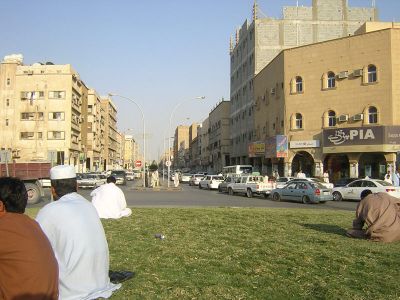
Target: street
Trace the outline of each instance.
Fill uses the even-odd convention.
[[[340,202],[330,201],[324,204],[318,204],[306,205],[301,203],[289,202],[276,202],[260,196],[249,198],[239,195],[230,196],[230,195],[213,190],[201,190],[196,186],[190,186],[187,184],[180,184],[181,189],[177,190],[172,189],[170,190],[163,189],[157,190],[150,188],[142,189],[137,187],[143,183],[139,180],[129,181],[126,186],[119,186],[124,191],[128,206],[133,207],[235,207],[280,208],[298,208],[343,210],[354,211],[358,202],[356,201],[342,201]],[[91,189],[79,189],[79,193],[87,199],[91,199],[90,195]],[[41,207],[49,201],[43,201],[35,205],[29,207]],[[165,185],[168,183],[165,180]]]

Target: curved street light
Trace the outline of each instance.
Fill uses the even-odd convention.
[[[204,100],[205,98],[205,96],[201,96],[190,99],[188,99],[177,104],[172,111],[170,116],[169,125],[169,134],[170,132],[171,133],[172,122],[172,118],[174,113],[179,106],[189,101],[196,100]],[[171,161],[171,152],[170,137],[170,133],[169,135],[168,140],[168,166],[167,164],[168,169],[167,170],[168,174],[168,178],[167,183],[168,181],[168,188],[170,185],[170,180],[169,180]]]
[[[122,98],[131,102],[137,106],[140,111],[142,116],[143,128],[143,171],[143,187],[146,187],[145,183],[146,167],[146,158],[145,154],[146,149],[145,132],[145,119],[143,111],[140,105],[132,99],[115,93],[108,93],[108,94],[110,98],[114,96]]]

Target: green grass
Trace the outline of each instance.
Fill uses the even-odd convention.
[[[400,243],[384,244],[344,237],[345,229],[350,226],[355,213],[339,211],[322,211],[298,209],[254,209],[220,208],[214,209],[134,208],[131,218],[103,221],[109,245],[110,255],[110,268],[114,270],[130,270],[136,272],[136,277],[124,283],[112,299],[400,299]],[[154,233],[163,233],[166,237],[164,241],[154,238]],[[28,214],[34,216],[38,210],[28,210]]]

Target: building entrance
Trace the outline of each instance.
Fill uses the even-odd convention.
[[[359,176],[362,178],[367,176],[371,178],[379,179],[383,179],[384,176],[386,172],[386,160],[383,154],[379,153],[365,153],[361,155],[359,162]]]
[[[307,152],[303,151],[301,151],[297,153],[293,159],[292,164],[292,173],[293,175],[297,174],[301,169],[303,173],[305,173],[307,177],[313,177],[314,175],[314,167],[313,169],[314,164],[314,160],[312,156]]]
[[[324,170],[328,172],[330,181],[334,183],[341,178],[349,178],[350,165],[349,162],[347,155],[332,154],[327,156],[326,157],[324,161]]]

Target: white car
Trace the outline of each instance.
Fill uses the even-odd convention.
[[[224,181],[224,177],[220,175],[206,175],[199,183],[199,189],[206,188],[210,190],[211,189],[218,189],[219,184]]]
[[[135,179],[135,174],[133,172],[127,171],[126,174],[126,179],[129,181],[131,181]]]
[[[287,182],[295,178],[293,177],[279,177],[276,181],[276,188],[281,188],[287,184]]]
[[[334,187],[333,183],[327,183],[322,180],[318,178],[295,178],[289,181],[291,182],[295,182],[307,180],[306,181],[316,182],[321,184],[327,188],[329,189],[333,189]]]
[[[198,186],[200,181],[206,176],[203,174],[193,174],[189,181],[189,185],[192,186],[196,186],[196,185]]]
[[[360,179],[352,182],[342,187],[335,187],[332,191],[333,197],[335,201],[340,201],[344,199],[359,200],[361,199],[361,193],[365,190],[369,190],[373,193],[383,192],[395,197],[400,198],[400,188],[396,187],[389,183],[385,181],[377,179]]]
[[[189,181],[192,176],[193,175],[188,173],[185,173],[181,174],[180,178],[180,182],[185,183],[189,183]]]

